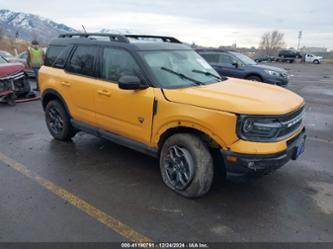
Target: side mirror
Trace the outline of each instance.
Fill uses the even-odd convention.
[[[240,65],[236,62],[233,62],[232,65],[236,68],[240,67],[238,66]]]
[[[121,76],[118,82],[118,85],[120,89],[127,90],[138,90],[147,88],[147,86],[142,85],[141,81],[140,80],[137,76],[129,75],[124,75],[126,76]]]

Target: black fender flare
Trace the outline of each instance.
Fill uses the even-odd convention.
[[[44,110],[45,110],[46,104],[50,101],[55,99],[60,100],[69,116],[71,117],[71,115],[67,104],[63,97],[57,91],[53,89],[48,89],[44,90],[42,95],[41,98],[41,102]]]

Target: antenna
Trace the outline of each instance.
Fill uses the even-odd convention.
[[[87,33],[87,32],[83,24],[81,24],[82,27],[85,33]]]

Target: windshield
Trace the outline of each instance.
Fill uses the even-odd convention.
[[[256,62],[247,56],[243,54],[236,52],[229,52],[231,53],[239,59],[243,64],[248,65],[255,65],[256,63]]]
[[[0,57],[0,64],[3,64],[8,62],[1,56]]]
[[[159,84],[162,88],[178,88],[204,84],[215,83],[220,81],[218,74],[202,57],[192,50],[171,50],[166,51],[145,51],[139,52],[146,63],[147,63]]]
[[[1,51],[0,54],[1,56],[6,57],[12,57],[12,56],[9,52],[5,51]]]

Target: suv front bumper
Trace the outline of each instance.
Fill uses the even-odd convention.
[[[280,168],[290,160],[296,160],[300,154],[299,148],[304,149],[304,145],[306,137],[304,128],[301,133],[287,142],[288,147],[285,151],[274,154],[266,154],[262,155],[258,154],[244,154],[236,153],[229,151],[221,150],[222,155],[224,160],[227,173],[239,175],[260,175],[267,174]]]

